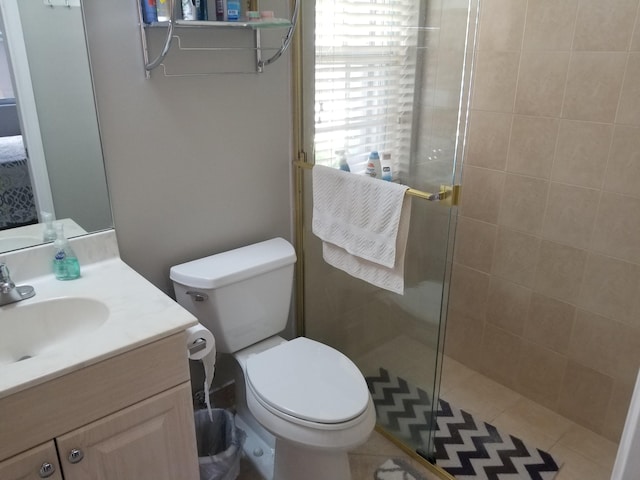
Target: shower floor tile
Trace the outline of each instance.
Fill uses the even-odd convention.
[[[453,403],[459,408],[467,410],[500,429],[520,438],[524,441],[537,447],[546,450],[563,464],[555,480],[609,480],[617,451],[617,444],[578,425],[574,422],[536,403],[445,356],[441,384],[441,397]]]

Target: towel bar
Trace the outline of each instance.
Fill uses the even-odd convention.
[[[458,206],[461,189],[461,185],[455,185],[451,186],[445,185],[441,185],[438,193],[432,193],[410,188],[406,191],[406,195],[424,199],[430,201],[443,201],[450,206]],[[311,170],[314,165],[307,162],[299,161],[298,160],[293,162],[296,167]]]

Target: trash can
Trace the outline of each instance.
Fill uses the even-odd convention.
[[[235,426],[234,415],[229,411],[222,409],[211,409],[213,421],[212,423],[207,409],[194,411],[197,447],[199,460],[200,480],[234,480],[238,477],[240,470],[240,461],[242,453],[242,444],[246,433]]]

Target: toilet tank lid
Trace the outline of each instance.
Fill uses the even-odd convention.
[[[209,289],[218,288],[295,263],[296,255],[293,246],[283,238],[275,238],[269,240],[224,252],[171,267],[170,272],[171,280],[186,286],[194,288]]]

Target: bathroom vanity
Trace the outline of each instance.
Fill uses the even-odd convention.
[[[7,480],[48,478],[69,480],[108,479],[198,480],[199,475],[185,329],[197,323],[195,318],[127,266],[117,256],[84,265],[82,279],[66,282],[56,281],[51,274],[28,278],[30,267],[39,254],[36,247],[27,261],[11,255],[1,258],[16,272],[23,271],[36,291],[36,297],[0,308],[0,335],[20,328],[7,329],[6,322],[28,322],[26,339],[18,337],[9,344],[0,342],[0,479]],[[74,242],[73,247],[80,258],[91,256],[93,251],[104,257],[104,250]],[[76,315],[87,320],[74,323],[71,319]],[[13,278],[16,284],[27,283],[18,278]]]
[[[183,334],[177,334],[23,391],[0,400],[0,415],[2,427],[0,434],[0,459],[0,478],[7,480],[47,478],[47,473],[52,473],[51,477],[68,480],[97,478],[174,479],[197,479],[198,475],[189,372],[184,353],[185,341]]]

